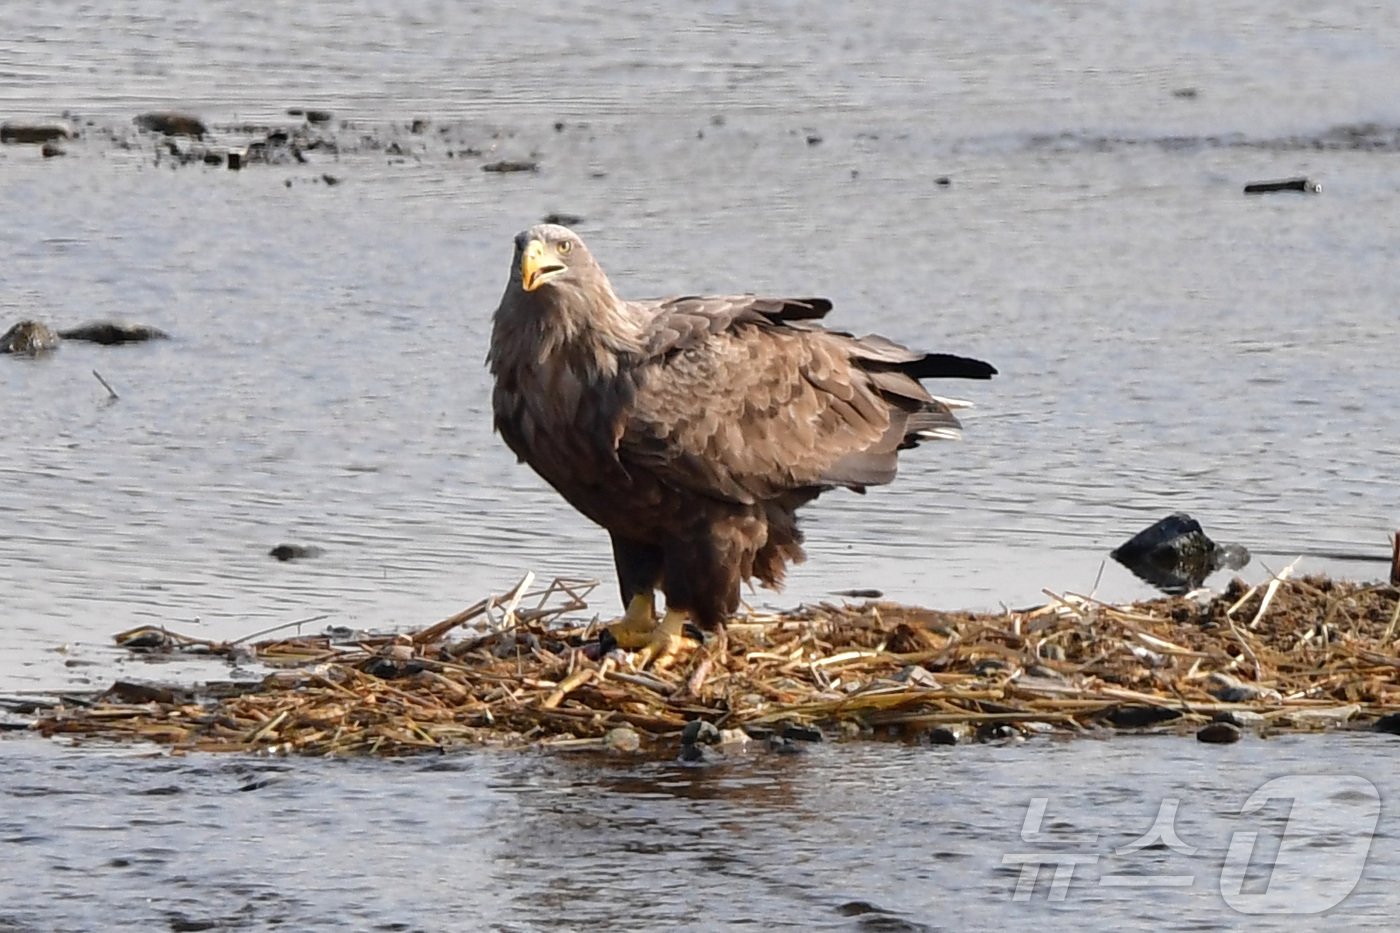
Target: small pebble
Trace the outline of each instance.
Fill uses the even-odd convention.
[[[682,729],[681,740],[684,745],[695,745],[700,744],[713,745],[722,742],[722,733],[714,724],[703,720],[692,720]]]
[[[709,747],[693,744],[684,744],[681,748],[677,760],[688,763],[701,763],[713,760],[715,756],[714,751]]]
[[[1113,708],[1105,717],[1110,724],[1119,729],[1146,728],[1177,719],[1182,715],[1180,711],[1163,707],[1127,705]]]
[[[794,724],[787,724],[781,732],[781,737],[786,740],[801,742],[813,742],[818,743],[824,741],[824,735],[820,729],[813,726]]]
[[[1375,731],[1395,735],[1400,735],[1400,712],[1388,714],[1377,719],[1373,726]]]
[[[1239,741],[1242,734],[1240,728],[1225,722],[1213,722],[1199,729],[1196,736],[1198,741],[1211,744],[1231,744]]]
[[[936,688],[940,685],[934,675],[925,668],[919,665],[910,665],[901,670],[894,678],[897,681],[920,687],[931,688]]]
[[[937,746],[953,746],[958,744],[960,740],[959,732],[948,726],[936,726],[929,729],[922,737],[923,741],[930,745]]]
[[[1008,723],[984,723],[977,728],[975,735],[976,741],[985,743],[1010,741],[1021,738],[1020,731]]]
[[[71,125],[63,121],[55,121],[32,124],[7,122],[0,124],[0,143],[18,143],[39,144],[56,140],[73,138],[75,134]]]
[[[637,752],[641,744],[640,735],[632,728],[625,726],[620,726],[609,731],[605,738],[605,745],[609,750],[627,753]]]
[[[207,133],[207,127],[198,117],[188,114],[170,111],[149,112],[138,116],[132,121],[139,127],[148,131],[160,133],[169,136],[177,135],[201,138]]]
[[[321,548],[314,546],[283,543],[273,547],[268,555],[282,562],[315,557],[323,553]]]
[[[537,162],[524,160],[501,160],[496,162],[486,164],[481,167],[481,171],[492,173],[501,173],[534,172],[538,171],[539,166]]]

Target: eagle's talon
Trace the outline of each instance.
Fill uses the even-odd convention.
[[[653,612],[653,595],[649,593],[633,596],[622,619],[606,627],[599,635],[600,650],[605,654],[614,648],[621,648],[628,650],[644,649],[650,644],[657,629],[656,621]]]
[[[675,610],[668,610],[661,623],[655,627],[647,644],[638,652],[635,663],[638,670],[650,667],[655,670],[664,671],[674,664],[685,644],[686,613]]]

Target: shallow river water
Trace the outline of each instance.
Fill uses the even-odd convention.
[[[1000,2],[878,8],[842,3],[508,4],[277,2],[250,7],[125,2],[0,4],[0,118],[53,119],[68,110],[83,134],[52,160],[32,146],[0,146],[0,331],[26,316],[62,325],[109,316],[161,326],[171,341],[114,348],[72,343],[41,360],[0,359],[0,693],[100,687],[126,667],[106,645],[112,632],[149,622],[216,639],[315,615],[348,627],[420,626],[534,573],[602,578],[593,608],[616,612],[606,539],[510,457],[490,431],[484,349],[516,231],[553,211],[569,212],[624,295],[741,290],[831,296],[837,325],[995,362],[993,383],[939,387],[975,400],[963,442],[910,451],[896,484],[861,497],[834,493],[806,511],[810,558],[783,594],[753,593],[754,604],[786,606],[856,587],[945,608],[1036,604],[1047,587],[1131,600],[1149,593],[1105,552],[1164,513],[1189,510],[1215,537],[1251,548],[1250,581],[1303,556],[1299,569],[1375,578],[1400,515],[1395,256],[1400,255],[1400,6],[1320,2],[1286,13],[1254,0],[1209,5]],[[1132,834],[1172,792],[1192,797],[1206,846],[1225,847],[1227,816],[1268,777],[1307,768],[1362,774],[1389,792],[1384,745],[1340,737],[1251,743],[1224,752],[1171,740],[923,753],[895,748],[824,748],[793,760],[755,756],[714,773],[662,766],[488,754],[435,764],[172,760],[0,741],[1,819],[11,861],[0,929],[144,928],[178,914],[252,926],[414,928],[727,925],[1000,927],[1026,919],[1142,928],[1231,922],[1218,888],[1071,891],[1064,903],[1018,903],[1001,861],[1033,796],[1061,801],[1072,823]],[[243,144],[292,105],[332,110],[338,139],[401,140],[405,155],[354,145],[289,166],[173,167],[147,135],[124,148],[103,134],[148,108],[188,108],[212,123],[216,143]],[[1322,182],[1322,195],[1243,196],[1245,182],[1300,175]],[[1396,905],[1366,880],[1339,910],[1361,925]],[[266,552],[284,540],[323,548],[317,559],[279,565]],[[538,160],[536,173],[482,173],[494,158]],[[275,783],[239,795],[268,766]]]

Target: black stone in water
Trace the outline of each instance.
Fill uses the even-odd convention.
[[[710,752],[706,747],[696,744],[687,743],[682,746],[678,756],[678,760],[689,763],[697,763],[706,761],[710,759]]]
[[[924,734],[923,739],[927,744],[935,746],[950,746],[957,745],[959,740],[958,732],[947,726],[936,726],[931,728]]]
[[[315,557],[323,553],[322,549],[314,546],[290,544],[284,543],[274,547],[269,551],[269,555],[282,562]]]
[[[1016,738],[1020,733],[1015,727],[1007,723],[982,723],[976,730],[975,737],[978,742],[988,742],[1003,741]]]
[[[1199,742],[1210,744],[1230,744],[1239,741],[1242,734],[1239,728],[1231,724],[1223,722],[1213,722],[1199,729],[1196,736]]]
[[[711,745],[718,744],[721,739],[721,734],[718,728],[712,723],[702,720],[693,720],[684,727],[681,736],[682,744],[687,745],[707,744]]]
[[[1400,735],[1400,712],[1387,714],[1376,720],[1373,727],[1376,731],[1396,735]]]
[[[782,738],[789,741],[812,742],[821,742],[825,739],[820,729],[815,727],[795,724],[788,724],[781,733]]]
[[[1238,545],[1218,545],[1207,536],[1198,522],[1186,513],[1175,513],[1162,519],[1140,532],[1111,552],[1110,556],[1142,579],[1168,594],[1179,595],[1201,586],[1207,576],[1219,569],[1238,569],[1246,565],[1250,558],[1248,550]]]
[[[1180,718],[1182,713],[1177,710],[1154,706],[1120,706],[1109,711],[1105,718],[1114,728],[1124,729],[1145,728]]]
[[[1321,184],[1302,177],[1288,179],[1248,183],[1244,188],[1244,194],[1255,194],[1292,191],[1306,193],[1321,193]]]

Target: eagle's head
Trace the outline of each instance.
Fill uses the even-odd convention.
[[[601,291],[599,285],[606,286],[606,278],[580,237],[567,227],[555,224],[538,224],[515,236],[515,253],[511,282],[525,292],[537,292],[542,289],[575,290],[587,293]]]

